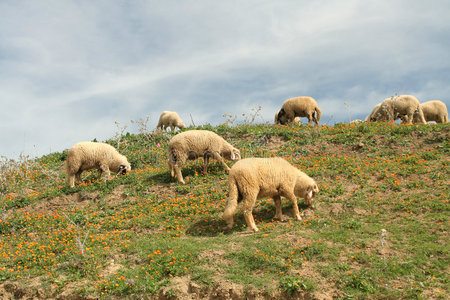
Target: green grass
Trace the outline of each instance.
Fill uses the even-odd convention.
[[[225,222],[220,218],[228,195],[227,174],[219,163],[212,159],[207,174],[203,174],[202,159],[188,162],[183,168],[186,186],[173,182],[167,166],[167,144],[173,134],[126,134],[120,138],[119,151],[128,157],[134,170],[130,173],[107,181],[97,178],[96,171],[83,173],[83,182],[70,190],[65,182],[64,161],[68,151],[50,154],[34,160],[4,161],[1,166],[0,189],[0,286],[15,285],[15,290],[31,297],[37,293],[43,297],[70,295],[105,297],[146,297],[160,293],[164,288],[166,296],[180,296],[174,277],[199,286],[203,295],[216,292],[225,286],[239,295],[278,295],[279,299],[288,296],[326,294],[333,297],[362,299],[367,298],[419,298],[447,298],[450,291],[448,278],[449,180],[449,125],[396,125],[383,123],[339,124],[333,126],[275,126],[266,124],[230,126],[223,125],[196,127],[215,131],[240,149],[243,157],[282,156],[315,179],[320,187],[313,210],[301,221],[281,222],[273,219],[274,205],[271,199],[259,200],[253,212],[259,230],[257,234],[248,233],[240,208],[235,216],[235,225],[231,231],[224,231]],[[288,200],[282,200],[283,213],[290,215],[292,207]],[[300,211],[306,210],[303,200],[299,199]],[[117,146],[117,141],[109,140],[110,144]]]

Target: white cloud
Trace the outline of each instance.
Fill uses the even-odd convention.
[[[104,139],[114,136],[115,119],[131,127],[130,120],[151,116],[150,126],[155,126],[160,112],[167,109],[178,111],[189,125],[191,116],[196,124],[224,122],[223,113],[242,114],[261,105],[263,118],[272,123],[274,113],[286,98],[303,95],[313,96],[324,109],[322,120],[331,123],[365,117],[376,103],[394,94],[415,94],[420,100],[439,99],[449,102],[450,92],[446,78],[450,78],[450,24],[447,20],[450,10],[448,1],[266,1],[136,1],[122,2],[100,1],[17,1],[0,2],[0,64],[1,138],[0,155],[15,157],[22,151],[38,155],[67,148],[79,140]]]

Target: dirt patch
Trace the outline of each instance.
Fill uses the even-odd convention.
[[[209,269],[219,271],[215,273],[221,273],[222,267],[228,265],[234,264],[235,263],[231,261],[224,258],[224,257],[227,252],[223,250],[219,250],[213,249],[211,250],[207,250],[199,254],[199,258],[207,261],[207,264],[203,266],[205,269]],[[222,278],[216,275],[212,280],[217,281],[221,279]]]
[[[303,210],[300,213],[300,214],[303,219],[307,219],[314,218],[315,214],[315,213],[314,209],[310,208],[307,208]],[[293,216],[293,211],[292,214]]]
[[[185,300],[194,299],[246,299],[243,286],[226,280],[220,281],[214,284],[211,288],[203,287],[192,281],[188,275],[183,277],[178,277],[172,278],[169,285],[161,289],[158,295],[158,299],[187,299]]]
[[[345,208],[343,204],[344,203],[317,203],[316,206],[317,210],[326,214],[327,215],[337,215],[341,214],[345,212]]]
[[[331,203],[330,206],[329,214],[332,214],[337,215],[343,213],[345,211],[344,206],[342,203]]]
[[[320,288],[315,289],[312,295],[311,299],[325,300],[338,298],[342,295],[339,295],[338,291],[335,287],[335,282],[325,281],[318,270],[318,263],[306,261],[302,263],[302,268],[299,270],[292,270],[291,272],[294,276],[298,276],[306,278],[310,278],[316,282]]]
[[[271,135],[265,134],[267,135],[264,135],[260,138],[259,142],[261,145],[266,147],[271,150],[276,149],[282,146],[287,143],[287,141],[282,139],[280,136],[276,135]]]
[[[101,270],[100,275],[103,277],[107,277],[116,274],[122,267],[123,269],[123,265],[117,263],[115,259],[111,259],[109,262],[109,263],[105,268]]]
[[[305,235],[307,235],[306,230],[301,232],[295,231],[290,231],[283,234],[281,234],[276,237],[275,236],[275,240],[279,240],[286,241],[290,244],[295,245],[300,244]]]
[[[215,260],[223,258],[226,252],[223,250],[216,250],[212,249],[214,250],[210,250],[202,252],[199,256],[199,258],[209,260]]]
[[[299,293],[297,292],[290,296],[273,288],[263,289],[245,289],[243,285],[231,282],[231,281],[222,279],[213,284],[211,287],[202,286],[197,283],[192,281],[189,276],[172,278],[168,286],[162,288],[156,298],[162,300],[182,299],[186,300],[209,299],[223,300],[234,299],[314,299],[307,293]],[[313,298],[316,299],[333,299],[331,298]],[[268,290],[275,290],[269,294]],[[269,284],[273,285],[274,283]]]
[[[18,211],[22,212],[31,213],[42,213],[42,214],[56,211],[57,210],[65,210],[75,208],[82,208],[90,204],[90,203],[97,202],[99,198],[99,191],[91,192],[87,192],[81,191],[76,193],[67,195],[63,195],[50,199],[43,199],[39,201],[32,205],[29,205],[18,210]]]
[[[90,296],[85,297],[78,295],[78,292],[83,289],[82,288],[88,284],[88,280],[83,280],[81,281],[68,283],[62,290],[55,298],[58,299],[78,300],[91,299],[98,299],[95,297],[88,297]]]
[[[147,194],[155,194],[159,196],[160,197],[174,198],[177,194],[174,191],[170,186],[170,184],[166,184],[160,183],[157,185],[153,185],[149,187],[146,193]]]
[[[354,210],[353,210],[356,215],[367,215],[368,213],[368,211],[364,209],[360,208],[354,208]]]
[[[43,289],[43,284],[40,278],[36,277],[27,282],[25,286],[19,285],[19,283],[14,283],[7,281],[1,284],[0,285],[0,298],[3,299],[75,299],[79,300],[88,299],[98,299],[95,297],[85,297],[78,295],[78,291],[85,286],[89,282],[86,280],[72,283],[68,283],[67,285],[63,287],[61,291],[57,292]]]
[[[128,195],[124,186],[123,185],[119,185],[121,186],[118,186],[108,195],[107,200],[108,204],[114,206],[122,204],[124,200],[128,199]]]
[[[4,299],[18,299],[22,298],[26,296],[30,297],[37,296],[36,294],[34,295],[27,295],[27,291],[23,288],[20,287],[17,283],[5,282],[4,283],[0,285],[0,296]]]

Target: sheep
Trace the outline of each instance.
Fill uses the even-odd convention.
[[[401,95],[388,98],[384,100],[379,108],[375,113],[372,119],[376,121],[394,121],[403,115],[407,124],[412,124],[414,114],[417,114],[421,124],[426,124],[426,122],[419,102],[415,96],[409,95]]]
[[[255,204],[256,200],[265,197],[272,197],[275,203],[275,218],[279,219],[283,218],[281,207],[281,196],[288,198],[292,203],[294,211],[294,215],[297,220],[301,220],[296,196],[304,198],[307,205],[311,206],[315,195],[319,190],[318,186],[313,179],[293,166],[283,158],[274,157],[276,158],[249,158],[243,159],[234,164],[229,173],[229,196],[222,216],[227,224],[227,229],[230,230],[233,225],[233,219],[240,197],[242,200],[242,205],[247,226],[254,232],[258,231],[252,215],[252,209]]]
[[[125,174],[126,172],[131,170],[131,166],[126,157],[122,155],[112,146],[106,143],[92,142],[80,142],[73,145],[68,151],[66,163],[67,180],[71,188],[75,186],[75,178],[79,181],[81,178],[81,173],[86,170],[97,168],[99,172],[99,179],[104,171],[107,175],[109,179],[110,176],[110,172]]]
[[[179,116],[176,112],[168,111],[163,111],[160,116],[159,121],[157,127],[159,129],[166,130],[166,128],[170,127],[172,132],[173,131],[178,127],[181,131],[185,126],[183,122]]]
[[[169,141],[168,150],[168,164],[171,171],[171,176],[176,178],[180,183],[185,184],[181,171],[181,166],[185,163],[187,159],[196,159],[201,156],[204,158],[204,173],[206,173],[209,158],[212,157],[220,161],[228,172],[230,169],[223,158],[233,161],[237,161],[241,159],[240,151],[224,140],[222,137],[211,131],[205,130],[190,130],[177,134]]]
[[[445,103],[439,100],[432,100],[420,104],[420,108],[422,109],[424,117],[426,122],[433,121],[437,123],[448,123],[448,113],[447,108]],[[418,114],[414,114],[413,121],[413,123],[420,123],[420,117]],[[404,115],[401,120],[404,121]]]
[[[288,99],[283,103],[282,107],[276,116],[277,118],[275,123],[279,123],[283,125],[293,121],[295,117],[304,117],[308,118],[308,124],[311,125],[313,120],[317,126],[320,120],[321,116],[321,111],[318,106],[316,101],[312,97],[302,96]]]

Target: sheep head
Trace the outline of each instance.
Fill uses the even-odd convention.
[[[234,161],[239,161],[241,158],[240,151],[234,147],[230,149],[232,150],[222,150],[220,154],[221,154],[222,157],[228,160]]]
[[[314,198],[315,196],[319,191],[318,185],[316,183],[312,178],[308,177],[305,178],[304,175],[298,177],[295,186],[295,190],[294,192],[296,196],[304,198],[307,205],[310,206],[313,204]]]
[[[307,205],[310,206],[313,204],[313,200],[315,196],[319,191],[318,185],[314,183],[313,185],[308,187],[307,190],[305,198],[304,198]]]
[[[278,124],[285,125],[289,123],[290,121],[284,109],[281,109],[276,115],[276,122],[274,123]]]
[[[239,161],[241,158],[240,151],[238,149],[234,148],[233,148],[231,152],[230,160],[231,159],[233,161]]]
[[[126,157],[122,155],[119,155],[119,159],[114,162],[114,165],[110,166],[111,171],[115,172],[118,174],[125,174],[129,171],[131,171],[131,166]]]
[[[124,175],[129,171],[131,170],[131,166],[129,164],[127,165],[120,165],[118,171],[118,175],[119,173],[123,175]]]

